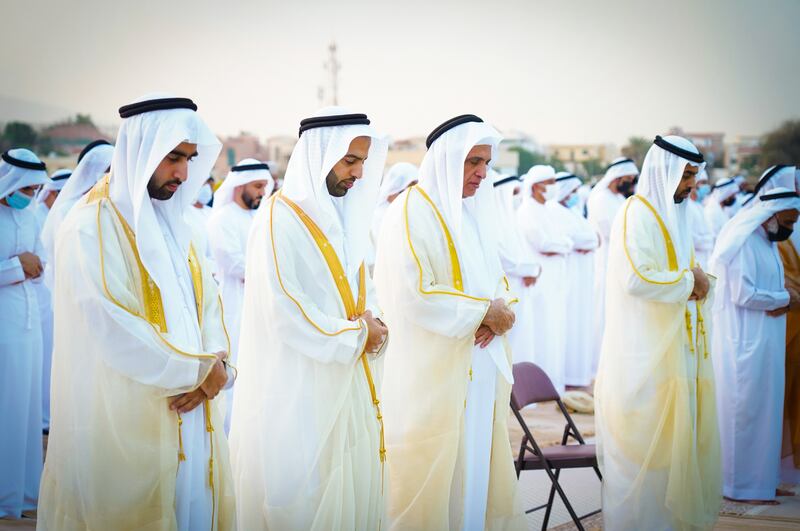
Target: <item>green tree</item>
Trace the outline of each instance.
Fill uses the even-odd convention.
[[[603,174],[605,170],[605,167],[599,159],[593,158],[580,163],[585,173],[585,177],[590,178]]]
[[[3,150],[11,148],[21,148],[34,149],[37,139],[37,133],[29,123],[13,121],[6,124],[2,136]]]
[[[542,154],[533,152],[521,147],[516,146],[509,149],[509,151],[517,152],[519,157],[518,168],[518,174],[521,175],[525,174],[530,168],[536,165],[550,165],[554,167],[556,171],[564,171],[565,168],[563,163],[555,158],[546,156]]]
[[[767,134],[764,138],[760,159],[760,164],[761,168],[766,168],[772,165],[779,164],[793,164],[800,161],[800,120],[788,120],[776,129]]]
[[[639,168],[641,168],[644,160],[644,158],[652,143],[652,141],[642,137],[633,136],[635,137],[629,137],[628,144],[621,149],[622,155],[633,160]]]
[[[78,113],[75,117],[75,123],[78,124],[85,124],[94,125],[90,115],[88,114],[82,114]]]

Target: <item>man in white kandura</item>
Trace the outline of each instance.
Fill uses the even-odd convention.
[[[516,217],[516,203],[519,199],[521,203],[522,182],[519,177],[500,174],[490,168],[488,178],[493,184],[496,206],[497,245],[502,268],[508,279],[511,291],[516,295],[519,301],[514,307],[516,319],[519,323],[533,323],[536,317],[535,298],[536,282],[541,272],[541,266],[520,232]],[[508,340],[513,352],[516,339],[527,348],[531,337],[532,329],[521,324],[508,332]]]
[[[383,387],[389,472],[389,530],[440,530],[525,529],[524,516],[516,498],[516,481],[507,426],[511,382],[511,354],[504,335],[514,323],[514,315],[508,305],[513,300],[498,257],[493,191],[486,179],[488,166],[502,137],[495,129],[474,115],[461,115],[437,127],[427,139],[428,150],[421,164],[419,184],[402,193],[387,211],[379,239],[375,274],[379,300],[393,335],[387,354]]]
[[[101,177],[109,171],[114,149],[110,143],[104,140],[96,140],[86,145],[79,155],[77,165],[72,174],[58,194],[49,211],[42,229],[41,238],[45,253],[45,281],[51,291],[55,288],[53,282],[55,237],[60,226],[71,209],[85,193],[89,191]]]
[[[45,281],[41,281],[33,284],[36,290],[40,313],[42,340],[42,418],[43,429],[45,433],[49,430],[50,394],[50,370],[52,353],[53,316],[50,289]],[[32,207],[37,218],[37,222],[41,231],[58,195],[65,185],[72,173],[68,168],[54,171],[48,182],[43,185],[36,196],[35,203]],[[45,258],[43,265],[45,272],[49,269]]]
[[[565,225],[553,218],[552,208],[547,207],[548,200],[555,196],[555,171],[552,166],[538,165],[531,168],[524,176],[522,190],[522,203],[516,212],[517,223],[527,248],[541,266],[541,274],[530,293],[530,298],[535,312],[532,319],[511,330],[510,338],[515,363],[526,361],[539,365],[549,377],[558,391],[564,393],[565,387],[567,325],[567,301],[569,285],[567,274],[567,256],[574,250],[574,243],[567,234]]]
[[[657,137],[645,157],[636,195],[628,199],[614,222],[611,233],[606,291],[606,320],[599,368],[595,386],[595,407],[599,463],[603,474],[603,527],[611,531],[632,530],[711,529],[716,521],[721,498],[719,441],[712,366],[703,317],[704,302],[711,286],[707,275],[695,264],[686,202],[693,188],[697,172],[704,167],[704,158],[690,141],[678,136]]]
[[[390,204],[395,200],[400,193],[410,186],[417,183],[419,170],[418,167],[413,164],[405,162],[399,162],[390,167],[384,176],[379,189],[378,202],[372,217],[372,226],[370,234],[371,238],[371,247],[368,256],[368,265],[373,269],[375,258],[375,250],[377,246],[377,240],[385,213]]]
[[[784,399],[786,332],[786,313],[800,306],[800,294],[784,283],[784,271],[777,242],[789,239],[797,220],[800,201],[794,187],[794,168],[790,167],[784,187],[761,188],[755,197],[726,224],[719,236],[710,263],[711,272],[718,277],[714,311],[714,331],[713,346],[723,461],[723,494],[728,498],[748,503],[765,504],[775,503],[775,497],[794,494],[779,489]]]
[[[712,232],[705,217],[704,202],[708,197],[711,190],[706,170],[703,169],[698,172],[696,179],[696,186],[692,191],[687,206],[694,247],[696,264],[703,268],[707,268],[709,259],[714,246],[715,236]]]
[[[55,238],[54,338],[51,428],[38,513],[38,528],[58,530],[98,529],[231,530],[236,528],[232,484],[221,411],[213,398],[234,376],[224,361],[229,349],[216,284],[201,255],[195,252],[183,213],[193,200],[220,151],[221,144],[195,112],[197,106],[190,100],[156,93],[119,108],[122,120],[114,153],[111,176],[100,180],[69,212]]]
[[[237,351],[242,307],[244,295],[247,243],[251,225],[256,211],[263,197],[269,197],[274,187],[274,181],[269,171],[268,165],[255,159],[244,159],[232,168],[223,182],[214,195],[213,211],[208,223],[208,239],[217,269],[217,273],[224,309],[225,324],[231,340],[231,364],[237,366]],[[225,431],[229,433],[233,396],[233,390],[225,393],[226,405]]]
[[[582,181],[576,176],[568,172],[558,172],[556,176],[555,186],[552,199],[547,202],[547,210],[553,221],[562,227],[563,231],[573,244],[572,252],[566,255],[566,312],[564,316],[565,330],[564,383],[569,386],[582,387],[590,386],[594,378],[599,354],[595,351],[592,334],[594,321],[594,270],[595,260],[593,255],[599,244],[599,235],[587,219],[571,208],[578,202],[578,191]],[[545,311],[550,310],[545,305]]]
[[[38,224],[31,204],[37,188],[48,181],[45,164],[28,149],[12,149],[2,154],[0,165],[0,281],[0,412],[3,434],[0,438],[0,518],[19,519],[23,511],[36,510],[42,464],[42,404],[41,399],[42,369],[42,342],[39,305],[35,285],[42,282],[43,264],[43,252],[38,237]]]
[[[725,223],[731,218],[731,208],[735,203],[737,194],[739,189],[736,183],[733,179],[723,179],[714,184],[704,206],[704,211],[707,224],[715,241]]]
[[[600,236],[600,244],[594,255],[595,263],[594,290],[594,304],[593,347],[595,351],[595,365],[593,369],[595,373],[601,347],[605,312],[605,290],[609,243],[611,228],[619,208],[623,205],[626,198],[630,196],[635,186],[634,182],[640,171],[632,159],[621,157],[614,160],[607,168],[603,178],[593,187],[587,202],[587,218]]]
[[[372,531],[381,528],[384,512],[382,423],[377,394],[377,380],[388,331],[381,321],[364,259],[369,245],[370,220],[389,143],[371,128],[367,116],[332,106],[301,122],[299,139],[288,162],[283,188],[258,210],[250,233],[239,354],[241,370],[234,402],[231,433],[231,454],[235,477],[240,529],[254,530]]]

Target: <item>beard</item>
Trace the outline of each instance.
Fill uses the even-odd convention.
[[[253,210],[257,209],[261,201],[261,197],[254,196],[250,194],[245,190],[242,194],[242,200],[249,209]]]
[[[163,200],[170,200],[177,190],[173,191],[166,189],[167,186],[175,184],[179,187],[181,183],[179,180],[171,180],[159,186],[154,182],[154,178],[151,178],[147,186],[148,194],[152,199]]]
[[[346,195],[349,189],[349,188],[344,185],[345,182],[351,182],[356,180],[353,178],[340,180],[336,174],[331,170],[326,178],[326,184],[329,194],[334,197],[342,197]]]

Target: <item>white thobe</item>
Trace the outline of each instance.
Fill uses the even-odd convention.
[[[181,415],[182,423],[180,428],[186,460],[179,464],[176,486],[176,514],[179,530],[211,529],[213,496],[208,483],[208,467],[210,452],[209,440],[205,425],[204,408],[202,404],[193,410]],[[162,230],[170,254],[169,258],[174,268],[182,297],[181,301],[165,301],[165,312],[170,308],[176,319],[169,321],[172,326],[170,332],[181,339],[181,344],[189,345],[198,350],[202,348],[201,332],[197,320],[196,305],[191,273],[185,258],[163,218],[160,218]],[[157,216],[161,212],[156,208]]]
[[[19,518],[22,511],[36,508],[43,461],[42,452],[42,411],[41,392],[42,370],[42,343],[40,313],[35,285],[43,279],[26,279],[18,255],[27,251],[42,257],[42,250],[39,242],[36,218],[32,207],[19,210],[0,204],[0,311],[0,424],[3,432],[0,438],[0,517]]]
[[[625,199],[621,194],[615,193],[606,188],[598,191],[587,205],[587,218],[600,236],[600,244],[594,255],[594,314],[593,339],[595,356],[593,362],[593,373],[596,372],[601,348],[604,328],[606,276],[608,260],[609,239],[616,214],[624,203]]]
[[[777,245],[769,241],[763,228],[759,226],[747,239],[727,267],[723,289],[718,291],[714,312],[714,326],[713,348],[723,461],[723,494],[731,498],[773,500],[779,481],[779,475],[784,398],[786,316],[772,317],[765,313],[789,304],[789,293],[785,290],[783,267]]]
[[[211,452],[210,443],[205,423],[204,406],[200,405],[190,412],[181,415],[182,422],[181,429],[184,452],[187,459],[179,465],[176,486],[176,514],[179,530],[185,531],[211,528],[213,495],[208,482],[208,465]],[[184,255],[168,228],[165,220],[161,219],[162,231],[170,253],[170,258],[177,277],[182,297],[181,302],[169,304],[180,316],[174,321],[180,328],[173,326],[171,333],[177,337],[182,334],[186,339],[186,344],[191,344],[193,348],[200,349],[202,344],[201,332],[197,321],[196,304],[191,273]],[[233,376],[229,370],[226,389],[230,389],[233,384]]]
[[[465,416],[464,471],[463,500],[464,516],[462,528],[467,531],[484,529],[489,485],[493,417],[495,406],[495,386],[498,373],[496,365],[489,354],[490,350],[502,349],[501,340],[496,337],[485,349],[475,346],[472,352],[472,377],[468,385]],[[490,299],[494,293],[492,278],[481,253],[471,252],[464,252],[462,258],[467,280],[480,285],[468,286],[469,291]],[[462,222],[462,231],[463,249],[480,250],[482,247],[476,223],[470,214],[464,208]]]
[[[231,363],[237,366],[237,358],[242,306],[244,298],[244,289],[247,241],[255,210],[244,209],[233,201],[221,207],[220,211],[214,211],[207,224],[209,245],[217,268],[217,278],[219,282],[224,312],[224,320],[231,342]],[[233,398],[233,390],[225,393],[226,410],[225,427],[226,434],[230,432]]]
[[[43,429],[48,430],[50,422],[50,383],[53,342],[53,313],[51,292],[46,282],[42,281],[33,284],[36,290],[40,313],[42,340],[42,416]],[[37,238],[39,238],[46,219],[50,211],[45,203],[38,203],[33,207],[37,220]],[[48,271],[47,256],[40,256],[44,269]]]
[[[547,208],[542,204],[532,200],[523,204],[517,212],[517,219],[524,238],[541,267],[541,274],[530,294],[529,301],[535,313],[531,321],[517,324],[509,333],[510,340],[515,363],[526,361],[532,362],[540,366],[550,378],[557,390],[562,393],[565,388],[565,374],[567,299],[567,269],[566,254],[572,251],[573,243],[560,229],[549,222]],[[546,255],[542,253],[558,253],[554,255]]]
[[[706,220],[704,208],[699,202],[690,199],[687,208],[694,246],[695,256],[695,263],[705,270],[708,266],[708,261],[714,246],[715,238]]]
[[[191,227],[192,231],[192,240],[197,247],[196,252],[204,255],[208,264],[212,271],[216,272],[216,266],[213,260],[213,254],[209,243],[208,228],[208,223],[211,216],[212,209],[205,205],[199,208],[192,205],[185,211],[185,218]]]
[[[218,277],[225,315],[225,322],[231,341],[231,362],[236,365],[239,331],[244,290],[247,239],[255,210],[243,209],[234,201],[223,206],[219,212],[214,212],[208,223],[209,242],[218,270]]]
[[[725,223],[730,219],[729,213],[723,208],[721,204],[712,198],[708,198],[704,207],[704,212],[707,225],[715,241]]]

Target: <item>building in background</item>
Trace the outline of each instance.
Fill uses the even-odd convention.
[[[685,132],[681,127],[673,127],[667,134],[681,136],[691,141],[703,154],[706,160],[708,167],[722,167],[725,163],[725,156],[724,133],[716,132],[697,133]]]
[[[741,173],[746,174],[750,177],[757,177],[762,168],[758,168],[761,149],[762,137],[755,135],[738,135],[733,142],[725,146],[725,166],[733,173]]]

